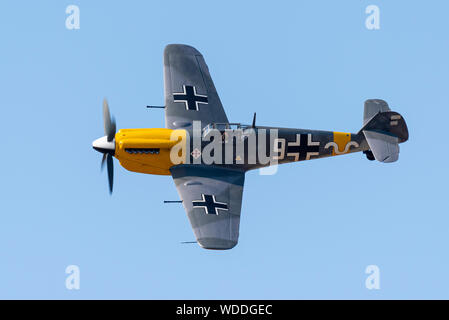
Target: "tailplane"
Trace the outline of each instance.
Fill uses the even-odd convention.
[[[363,133],[369,146],[370,150],[365,152],[369,160],[374,160],[375,159],[381,162],[394,162],[398,160],[399,152],[399,144],[408,140],[408,129],[404,119],[399,113],[390,110],[387,103],[385,101],[378,99],[366,100],[365,105],[363,126],[359,133]]]

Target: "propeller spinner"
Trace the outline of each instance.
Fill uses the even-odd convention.
[[[92,144],[94,149],[99,152],[104,154],[101,163],[101,169],[103,169],[106,162],[108,175],[109,189],[110,193],[112,194],[113,188],[113,177],[114,173],[113,164],[113,157],[115,153],[115,139],[116,127],[115,118],[111,117],[109,109],[107,100],[104,98],[103,105],[103,116],[104,124],[105,136],[95,140]]]

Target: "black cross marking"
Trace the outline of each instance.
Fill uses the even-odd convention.
[[[295,156],[295,161],[302,160],[309,160],[311,155],[317,155],[319,152],[319,142],[312,142],[312,134],[296,134],[296,142],[287,142],[287,156]]]
[[[199,111],[198,103],[208,104],[208,100],[207,96],[203,95],[200,95],[196,93],[196,87],[194,86],[189,86],[183,85],[183,92],[181,93],[174,93],[173,96],[174,102],[181,102],[185,103],[186,110],[194,110]]]
[[[192,201],[193,207],[194,208],[204,208],[206,214],[213,214],[218,215],[218,210],[228,210],[228,205],[225,203],[217,202],[214,195],[208,195],[202,194],[202,200],[196,200]]]

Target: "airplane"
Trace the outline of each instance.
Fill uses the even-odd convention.
[[[387,103],[380,99],[365,100],[362,128],[356,133],[256,126],[256,113],[251,125],[229,122],[202,54],[191,46],[180,44],[169,44],[164,49],[164,80],[165,102],[165,128],[122,129],[117,132],[115,119],[111,117],[107,100],[103,101],[104,136],[93,142],[93,148],[103,154],[101,169],[106,162],[110,194],[113,189],[113,156],[127,170],[140,173],[172,176],[182,203],[192,227],[197,243],[204,249],[223,250],[234,248],[238,241],[241,209],[245,172],[274,165],[315,159],[363,151],[368,159],[388,163],[398,160],[399,144],[408,140],[408,129],[404,119],[399,113],[391,111]]]

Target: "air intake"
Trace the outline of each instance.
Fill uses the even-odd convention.
[[[130,154],[158,154],[160,153],[160,149],[158,148],[125,148],[125,151]]]

